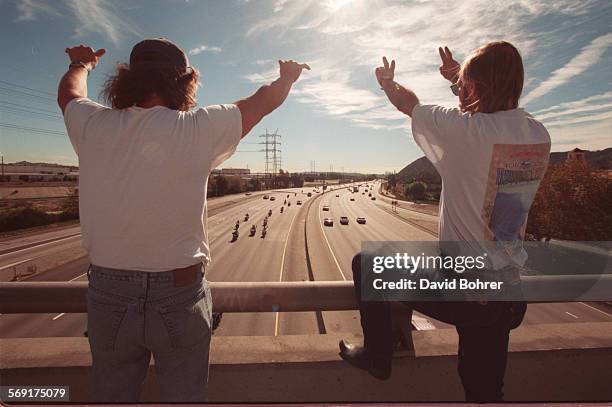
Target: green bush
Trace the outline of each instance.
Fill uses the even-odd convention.
[[[407,198],[417,200],[424,200],[426,197],[427,186],[424,182],[416,181],[418,182],[413,182],[407,185],[406,192]]]

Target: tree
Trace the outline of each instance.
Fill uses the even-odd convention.
[[[597,240],[605,241],[612,240],[612,180],[595,173],[587,163],[575,160],[571,160],[561,164],[549,166],[541,184],[531,208],[528,220],[527,233],[538,239],[547,238],[588,241]]]
[[[424,182],[416,181],[418,182],[413,182],[407,185],[405,190],[407,198],[417,200],[424,200],[426,196],[427,186]]]

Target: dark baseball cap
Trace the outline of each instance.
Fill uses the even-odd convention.
[[[191,73],[192,69],[189,65],[188,59],[185,53],[180,47],[169,40],[164,38],[150,38],[142,41],[135,45],[132,50],[130,56],[130,67],[134,68],[155,66],[160,67],[175,67],[179,72],[186,73]]]

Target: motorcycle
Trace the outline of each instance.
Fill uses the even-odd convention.
[[[289,206],[287,207],[291,206],[291,202],[288,202],[287,206]]]
[[[253,224],[250,230],[250,236],[254,236],[256,233],[256,226],[254,225]]]
[[[240,225],[240,224],[239,220],[237,220],[234,228],[235,230],[239,230],[238,229]]]
[[[267,216],[266,218],[264,218],[263,224],[264,228],[267,227],[268,220]]]
[[[280,213],[284,213],[283,212],[284,207],[281,207],[280,209]]]
[[[244,220],[245,222],[249,220],[249,216],[250,217],[248,213],[246,213],[244,217]]]
[[[271,208],[268,212],[268,216],[271,216],[272,215],[272,211]]]
[[[237,229],[233,231],[232,236],[232,242],[236,241],[237,239],[238,241],[239,233]]]
[[[265,238],[265,237],[267,233],[267,228],[263,228],[262,231],[261,238]]]

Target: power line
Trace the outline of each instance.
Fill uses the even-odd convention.
[[[10,113],[12,111],[16,112],[20,112],[29,114],[42,115],[42,116],[60,119],[62,117],[56,114],[51,114],[38,112],[27,109],[23,109],[12,107],[4,106],[0,106],[0,110],[7,111]]]
[[[0,101],[0,103],[2,103],[14,106],[29,109],[36,110],[46,113],[58,114],[58,111],[56,111],[41,109],[35,107],[9,102],[4,101]]]
[[[0,83],[3,83],[10,86],[21,88],[40,93],[52,96],[56,96],[56,94],[50,92],[38,90],[38,89],[31,88],[26,86],[14,83],[2,80],[0,80]]]
[[[24,95],[29,97],[34,98],[45,100],[53,102],[56,102],[56,99],[40,95],[37,95],[26,92],[20,90],[3,87],[0,87],[0,90],[5,91],[11,92]]]
[[[0,122],[0,127],[2,127],[19,130],[28,131],[33,133],[53,135],[56,136],[61,136],[66,137],[66,133],[64,132],[45,129],[31,127],[12,124],[10,123],[4,123]]]

